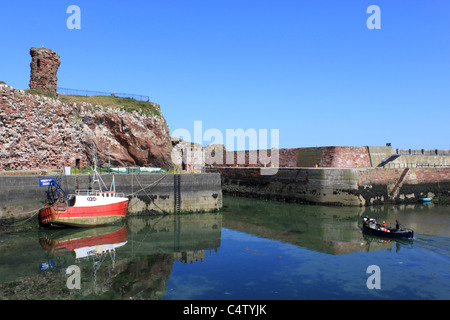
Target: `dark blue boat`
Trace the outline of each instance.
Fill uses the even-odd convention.
[[[388,238],[410,238],[410,239],[414,238],[414,231],[410,229],[402,228],[398,229],[390,227],[383,227],[379,224],[375,222],[377,220],[366,217],[363,220],[363,227],[362,225],[363,232],[381,237]]]

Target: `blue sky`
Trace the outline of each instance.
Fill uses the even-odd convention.
[[[17,88],[28,89],[29,80],[30,48],[45,46],[60,54],[62,63],[58,73],[59,87],[151,95],[151,100],[160,104],[171,131],[182,128],[194,132],[194,121],[202,121],[203,130],[218,129],[225,135],[226,129],[279,129],[279,146],[283,148],[342,145],[347,146],[384,145],[388,141],[396,148],[449,148],[450,86],[450,0],[381,1],[343,0],[232,0],[86,1],[82,0],[32,1],[18,1],[2,2],[0,14],[1,42],[0,79]],[[365,24],[370,15],[366,11],[371,4],[381,8],[381,29],[369,30]],[[81,30],[69,30],[66,25],[69,5],[79,5]]]

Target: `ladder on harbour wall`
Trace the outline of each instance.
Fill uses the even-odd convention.
[[[179,214],[181,211],[181,174],[174,174],[174,212],[175,214]]]

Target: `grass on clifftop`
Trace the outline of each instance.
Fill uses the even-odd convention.
[[[154,115],[161,116],[160,112],[153,102],[149,102],[136,100],[131,98],[118,97],[112,96],[88,96],[66,95],[58,95],[58,97],[55,93],[43,92],[29,89],[24,91],[28,94],[45,96],[52,98],[57,99],[63,103],[69,104],[70,103],[88,103],[94,105],[101,105],[105,107],[123,107],[125,111],[130,112],[136,111],[142,114],[149,115]]]

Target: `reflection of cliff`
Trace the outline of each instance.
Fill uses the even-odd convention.
[[[299,246],[312,250],[332,254],[344,254],[353,252],[370,250],[363,239],[360,227],[360,220],[361,208],[349,207],[331,207],[288,204],[250,199],[224,197],[224,227]]]

